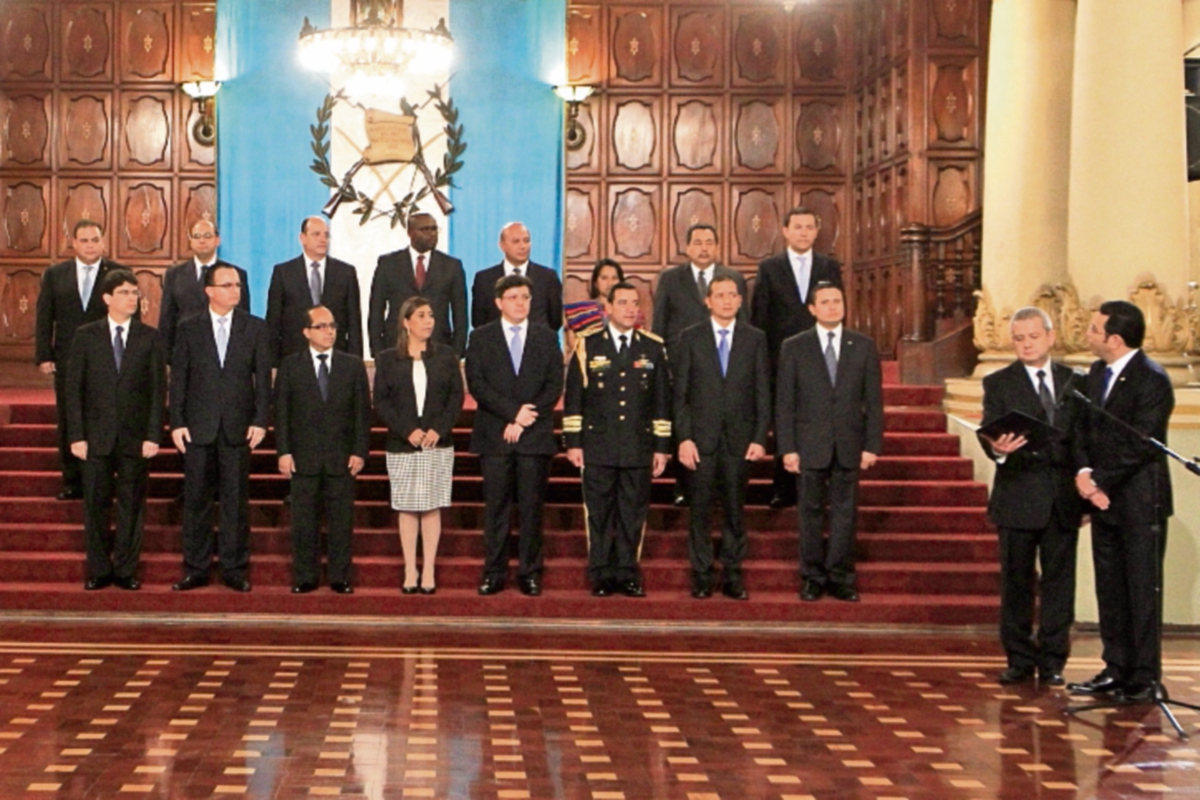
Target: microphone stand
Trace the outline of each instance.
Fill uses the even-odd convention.
[[[1158,707],[1171,723],[1181,740],[1188,740],[1188,735],[1170,709],[1170,705],[1200,711],[1200,706],[1171,699],[1162,681],[1163,601],[1164,588],[1163,563],[1165,556],[1165,541],[1162,515],[1159,509],[1159,471],[1156,467],[1153,480],[1154,486],[1155,517],[1151,529],[1158,542],[1155,551],[1155,585],[1157,625],[1155,677],[1149,702]],[[1100,414],[1134,436],[1139,440],[1180,463],[1192,474],[1200,476],[1200,463],[1195,458],[1188,459],[1153,437],[1135,428],[1090,399],[1087,395],[1077,389],[1071,389],[1073,395],[1084,402],[1090,409]],[[1066,707],[1065,713],[1072,715],[1085,711],[1108,708],[1121,708],[1139,704],[1134,701],[1110,700]]]

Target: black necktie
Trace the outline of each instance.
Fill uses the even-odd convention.
[[[329,381],[329,369],[327,360],[330,356],[326,353],[320,353],[317,357],[320,362],[317,374],[318,383],[323,401],[327,401],[328,397]]]
[[[125,350],[125,346],[123,338],[123,326],[115,326],[116,335],[113,343],[114,357],[117,371],[120,372],[122,365],[123,357]]]
[[[618,353],[622,355],[626,354],[627,346],[627,340],[628,338],[626,334],[621,334],[619,337],[619,342]]]
[[[516,267],[513,271],[513,275],[518,277],[522,275],[522,271],[520,267]]]
[[[1038,379],[1038,393],[1041,404],[1045,411],[1048,422],[1052,425],[1054,424],[1055,410],[1055,401],[1045,381],[1046,374],[1044,370],[1039,369],[1036,374]]]
[[[704,272],[703,270],[698,270],[697,273],[697,283],[696,283],[698,292],[702,300],[707,297],[707,283]]]

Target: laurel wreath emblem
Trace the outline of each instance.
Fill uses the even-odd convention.
[[[364,225],[374,219],[389,219],[392,228],[407,224],[408,217],[419,210],[419,204],[428,197],[434,189],[456,188],[453,177],[464,166],[463,155],[468,147],[464,137],[464,127],[458,123],[459,111],[452,98],[443,97],[443,86],[436,85],[426,93],[441,115],[444,122],[443,130],[447,143],[442,165],[434,171],[432,187],[428,184],[408,193],[392,206],[377,204],[372,198],[351,185],[345,186],[334,176],[329,158],[330,152],[329,131],[334,108],[338,101],[345,99],[344,93],[328,94],[316,113],[316,125],[310,125],[312,151],[315,157],[309,168],[320,177],[321,183],[333,190],[342,192],[342,202],[355,203],[353,211],[359,218],[359,224]],[[400,103],[402,114],[415,116],[418,110],[402,96]]]

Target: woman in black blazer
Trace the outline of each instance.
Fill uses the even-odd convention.
[[[435,324],[432,307],[427,299],[418,296],[407,299],[400,309],[401,322],[396,347],[377,356],[374,390],[374,406],[388,428],[386,456],[391,489],[391,506],[399,512],[399,529],[405,569],[402,593],[435,593],[434,565],[441,527],[440,508],[450,506],[454,455],[452,429],[461,412],[464,396],[461,372],[453,348],[431,340]],[[424,560],[419,583],[416,564],[418,532],[421,539]]]

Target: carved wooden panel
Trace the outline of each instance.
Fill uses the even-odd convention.
[[[631,172],[654,173],[661,171],[661,149],[659,145],[659,135],[661,127],[661,99],[657,97],[624,99],[615,103],[611,128],[610,170],[617,172]]]
[[[194,127],[201,118],[201,111],[186,97],[181,94],[174,97],[179,104],[179,113],[185,117],[184,123],[178,131],[180,169],[190,171],[195,170],[210,171],[215,165],[216,155],[216,144],[204,145],[197,141],[194,135]]]
[[[800,104],[800,111],[796,125],[795,138],[798,166],[807,171],[823,171],[839,169],[843,150],[841,108],[833,103],[820,100]]]
[[[893,96],[891,101],[893,109],[893,147],[897,153],[903,152],[909,145],[907,131],[907,119],[906,115],[908,102],[907,81],[907,69],[898,66],[894,71],[894,77],[892,81]]]
[[[731,190],[731,204],[733,211],[733,235],[730,239],[731,247],[730,263],[756,262],[769,255],[782,249],[781,220],[780,210],[784,199],[782,186],[733,186]]]
[[[671,232],[672,238],[669,244],[671,251],[668,255],[669,260],[685,259],[686,232],[694,224],[705,223],[713,225],[720,231],[722,227],[722,189],[721,185],[683,186],[676,185],[671,187]]]
[[[179,222],[175,227],[177,239],[175,252],[181,256],[185,256],[190,253],[188,234],[197,221],[204,219],[216,224],[216,195],[215,184],[210,180],[181,180],[176,208],[181,209],[178,215]]]
[[[723,55],[724,51],[724,14],[722,10],[709,7],[695,10],[673,8],[674,43],[671,74],[672,84],[687,86],[722,86],[724,75]]]
[[[36,309],[37,299],[40,292],[41,272],[29,269],[13,269],[0,272],[0,337],[7,343],[13,343],[33,340],[36,328]]]
[[[799,192],[795,199],[795,205],[809,207],[819,216],[821,228],[814,246],[817,252],[835,254],[845,262],[844,240],[841,234],[842,220],[841,200],[843,189],[834,187],[828,188],[818,187]]]
[[[594,185],[588,187],[586,191],[579,188],[568,189],[566,195],[566,213],[564,250],[567,258],[596,260],[597,256],[597,244],[598,220],[596,215],[599,187]]]
[[[0,8],[0,49],[0,79],[21,78],[19,79],[50,79],[51,34],[51,6],[44,3],[25,3],[8,5],[9,8]]]
[[[120,164],[121,168],[144,169],[169,169],[171,165],[171,128],[174,94],[166,92],[135,91],[121,93],[121,119]]]
[[[178,50],[179,64],[177,72],[177,81],[212,80],[214,67],[216,24],[216,3],[210,3],[184,4],[180,10],[180,38]]]
[[[968,169],[964,166],[948,166],[937,169],[932,198],[932,208],[934,225],[945,226],[955,223],[974,208],[974,201],[972,183]]]
[[[594,115],[600,108],[600,101],[596,99],[581,104],[577,119],[577,123],[584,133],[585,138],[582,146],[577,149],[566,149],[566,164],[568,169],[581,173],[594,173],[599,171],[600,161],[597,155],[602,149],[602,144],[599,140],[599,134],[602,130],[596,123]]]
[[[960,64],[945,64],[940,66],[930,65],[936,76],[936,80],[930,94],[930,112],[934,125],[931,131],[931,140],[939,140],[956,144],[968,136],[968,127],[972,119],[974,99],[968,85],[967,68]]]
[[[659,224],[661,208],[661,189],[656,185],[610,185],[609,190],[610,215],[609,226],[612,252],[618,260],[657,261],[660,257],[661,249]]]
[[[932,12],[932,32],[937,39],[947,40],[944,44],[964,45],[973,43],[973,20],[975,4],[966,0],[931,0]]]
[[[46,168],[50,166],[49,143],[50,115],[50,94],[45,92],[6,96],[0,93],[0,111],[3,117],[0,126],[0,166],[11,168]]]
[[[670,165],[672,173],[719,173],[723,165],[721,142],[722,123],[724,119],[723,104],[720,97],[703,96],[684,98],[671,97],[671,158]]]
[[[105,91],[66,92],[60,94],[59,131],[59,159],[62,166],[69,169],[81,168],[110,169],[112,165],[111,131],[111,112],[112,94]]]
[[[781,85],[785,81],[784,63],[787,23],[782,7],[761,10],[735,9],[733,17],[733,38],[734,66],[732,72],[733,86],[758,86]]]
[[[56,197],[60,211],[56,228],[56,250],[58,257],[64,258],[72,255],[71,234],[74,224],[81,219],[88,219],[103,224],[107,232],[112,230],[112,219],[110,215],[112,192],[111,179],[104,177],[89,178],[59,178],[56,185]],[[113,237],[109,234],[108,242],[111,249]]]
[[[118,234],[114,236],[118,258],[170,257],[169,243],[167,238],[171,189],[170,180],[122,179],[120,183],[120,209],[118,215]]]
[[[734,146],[732,155],[735,171],[778,172],[783,171],[785,152],[781,141],[784,134],[783,117],[783,100],[779,99],[769,102],[763,99],[741,100],[736,107],[734,122]]]
[[[648,8],[613,7],[610,11],[612,28],[612,64],[610,81],[611,85],[640,86],[660,85],[662,81],[662,13],[660,9]]]
[[[597,84],[603,80],[603,41],[601,12],[599,6],[590,5],[586,6],[573,6],[568,10],[567,25],[567,61],[568,81],[572,83]]]
[[[141,321],[157,328],[161,308],[162,286],[162,277],[164,270],[158,269],[143,268],[134,270],[140,294]]]
[[[169,3],[155,4],[146,3],[142,4],[121,4],[120,9],[120,71],[122,81],[171,80],[172,65],[171,58],[171,37],[173,5]]]
[[[49,184],[43,179],[14,179],[0,181],[0,202],[3,206],[3,230],[0,236],[0,255],[23,257],[47,256],[49,252]]]
[[[845,80],[846,76],[843,64],[846,17],[844,13],[815,6],[797,7],[795,12],[798,16],[794,45],[797,82],[819,84]]]
[[[84,6],[64,6],[62,11],[63,55],[61,70],[62,79],[66,81],[87,80],[111,80],[113,75],[112,18],[112,6],[95,4]]]

